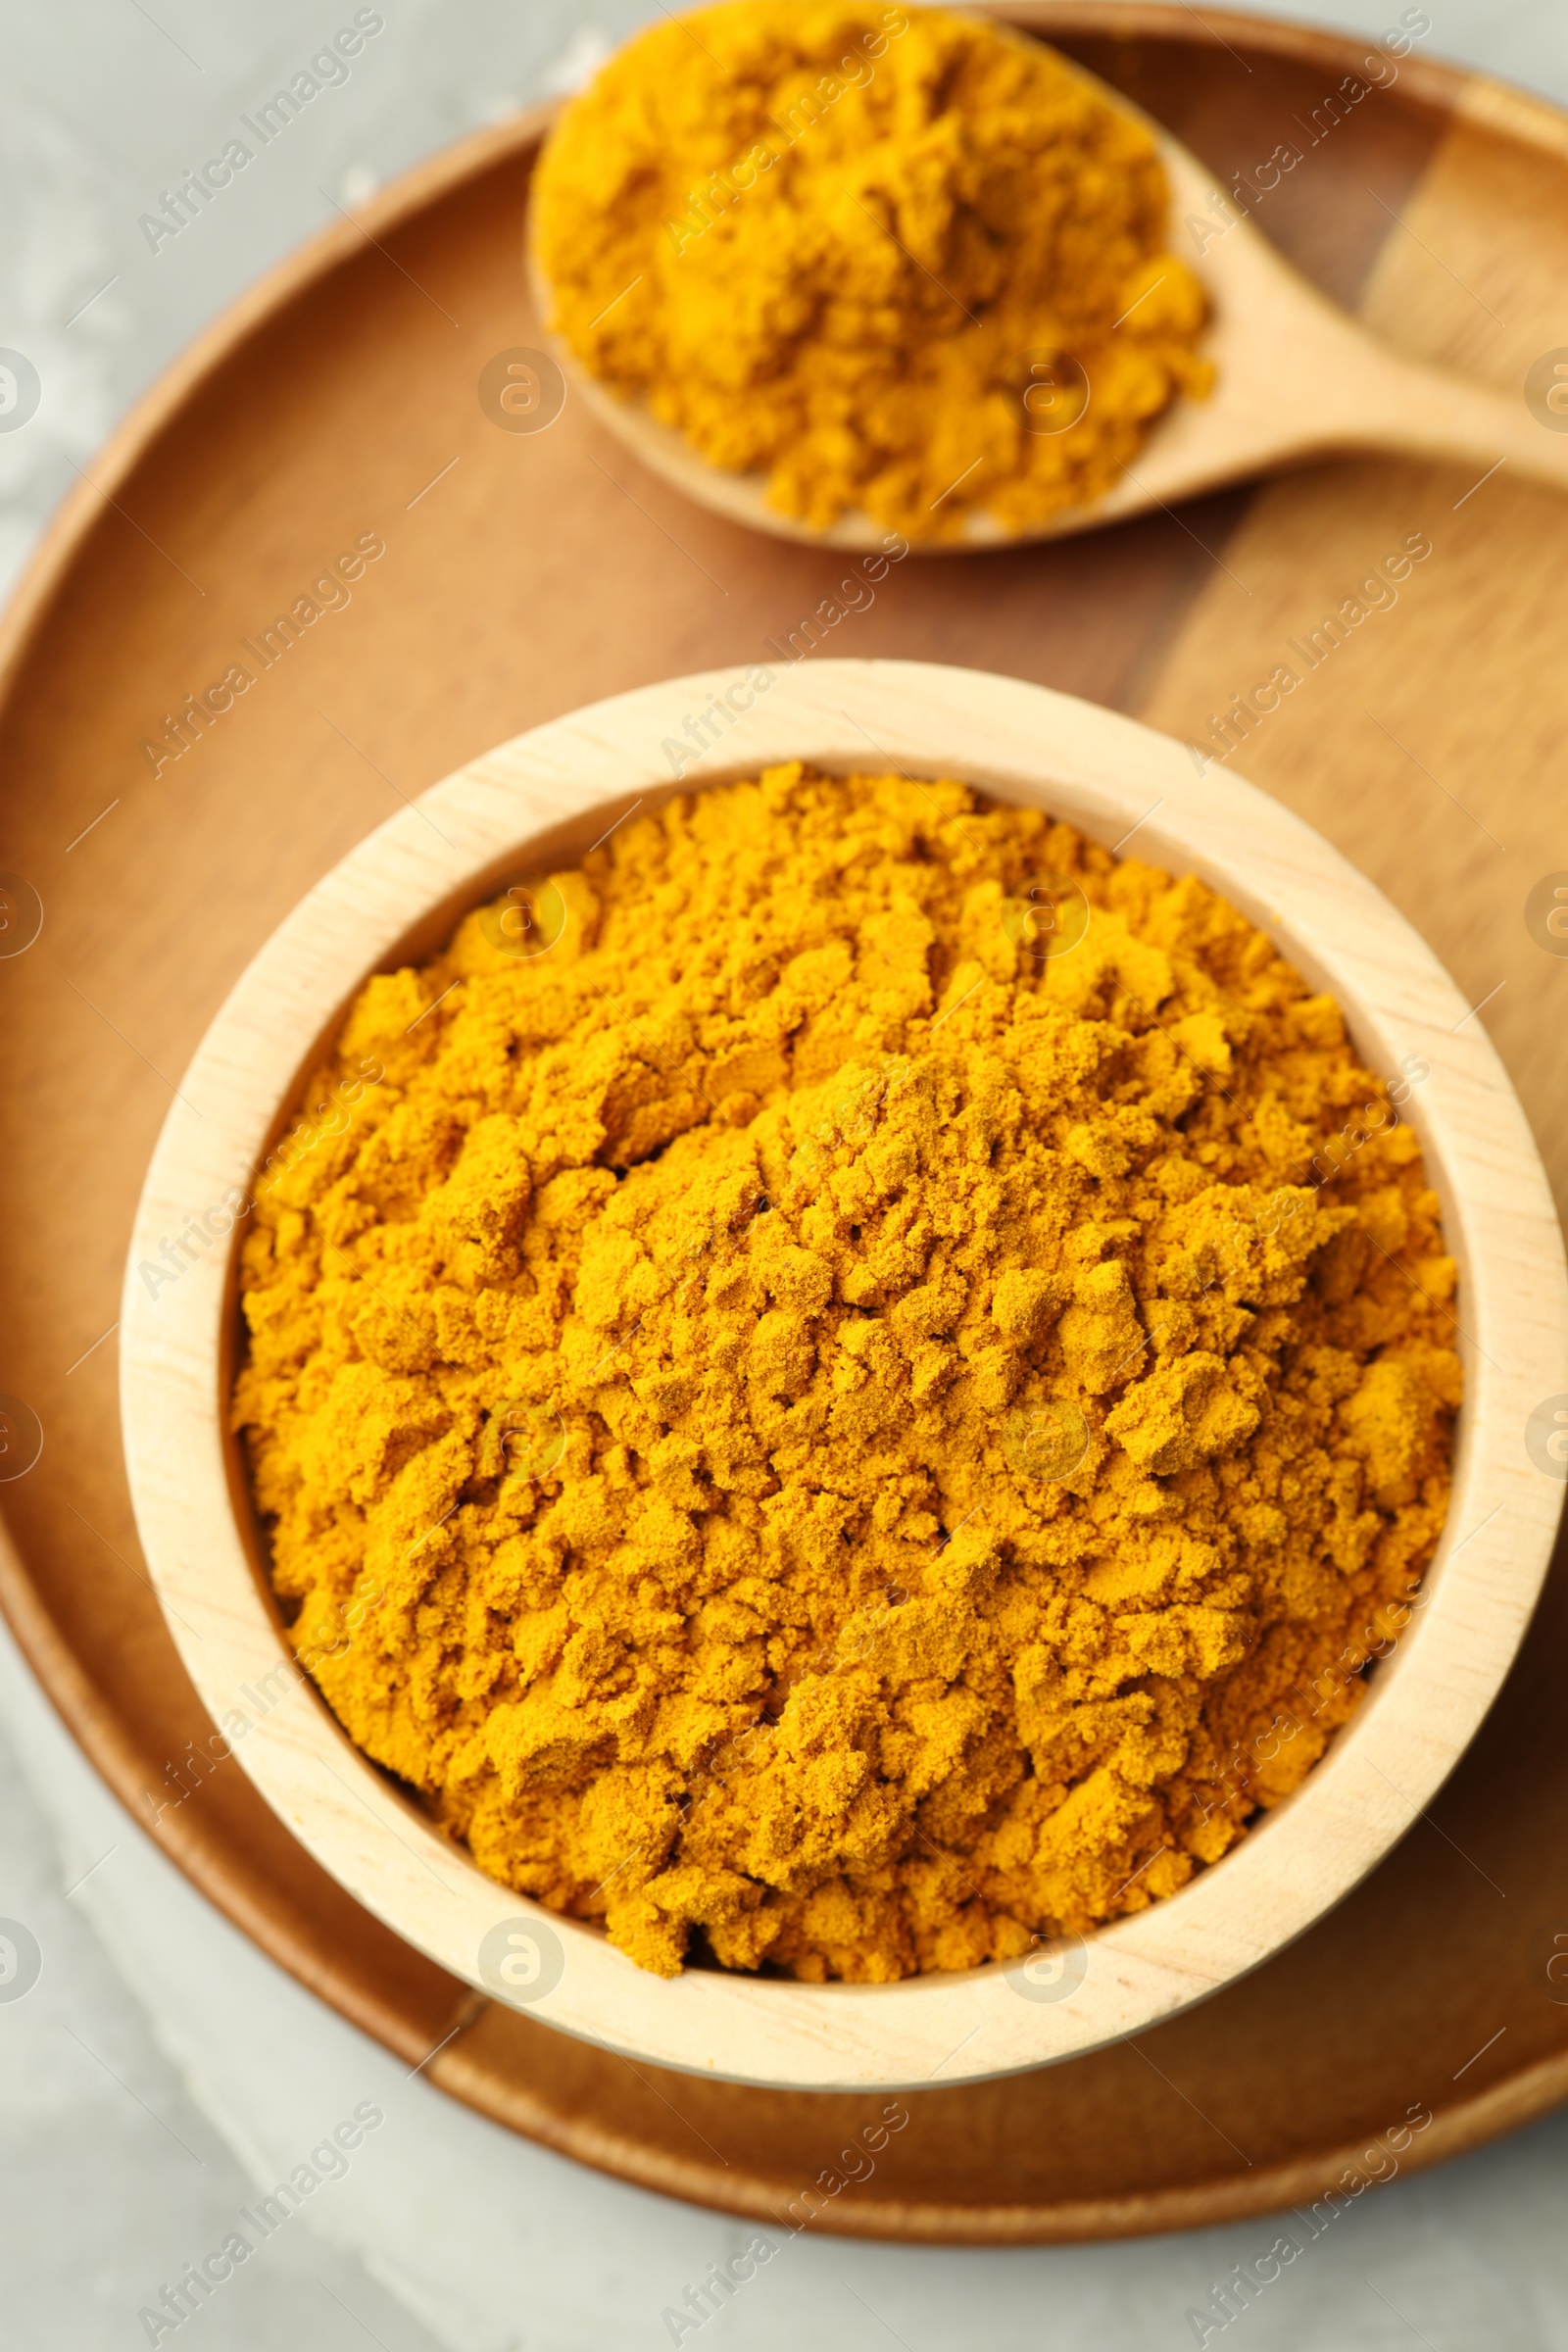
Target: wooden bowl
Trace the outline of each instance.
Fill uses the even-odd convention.
[[[646,2062],[743,2082],[818,2090],[982,2080],[1076,2055],[1168,2018],[1257,1967],[1346,1894],[1426,1809],[1500,1688],[1545,1573],[1563,1491],[1526,1452],[1525,1426],[1540,1400],[1568,1390],[1568,1281],[1553,1206],[1526,1121],[1492,1045],[1429,949],[1381,894],[1302,820],[1177,742],[1089,704],[1004,676],[915,662],[818,661],[705,673],[622,695],[524,734],[461,768],[364,841],[298,905],[243,974],[200,1045],[164,1125],[135,1222],[122,1313],[122,1411],[128,1473],[146,1557],[187,1670],[245,1770],[307,1847],[360,1901],[446,1969],[545,2022]],[[305,1072],[368,974],[431,954],[467,906],[519,879],[573,862],[623,809],[797,757],[838,773],[888,767],[964,779],[1004,800],[1046,808],[1111,847],[1137,828],[1141,855],[1206,879],[1272,936],[1312,984],[1333,991],[1364,1061],[1382,1075],[1430,1066],[1408,1102],[1460,1270],[1457,1337],[1467,1380],[1449,1520],[1419,1609],[1361,1708],[1297,1794],[1183,1891],[1061,1953],[882,1987],[802,1984],[694,1968],[667,1982],[634,1968],[595,1927],[557,1916],[486,1879],[349,1740],[290,1658],[225,1418],[236,1338],[231,1234],[155,1294],[138,1271],[191,1216],[248,1184],[288,1114]],[[723,737],[676,782],[669,749],[692,713],[726,712]]]

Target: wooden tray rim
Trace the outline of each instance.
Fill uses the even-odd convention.
[[[348,222],[331,223],[275,264],[212,321],[139,398],[101,447],[92,481],[75,483],[47,526],[0,613],[0,698],[10,700],[38,631],[104,514],[99,501],[121,489],[198,385],[238,351],[248,333],[357,251],[358,227],[383,232],[536,139],[558,109],[542,104],[504,124],[473,133],[397,176]],[[234,1874],[177,1819],[159,1834],[164,1851],[265,1951],[355,2024],[410,2062],[426,2060],[429,2045],[409,2010],[377,1983],[291,1945],[243,1875]],[[136,1744],[65,1640],[0,1516],[0,1602],[25,1657],[66,1727],[134,1817],[141,1789]],[[1202,21],[1176,0],[1017,0],[996,10],[1049,36],[1053,24],[1069,35],[1118,31],[1197,46],[1216,21],[1255,53],[1321,59],[1327,71],[1352,71],[1365,39],[1240,11],[1208,8]],[[1237,2215],[1273,2210],[1308,2186],[1333,2180],[1344,2151],[1298,2165],[1282,2162],[1194,2191],[1170,2189],[1137,2200],[1139,2219],[1120,2222],[1125,2199],[1093,2200],[1063,2228],[1052,2219],[1068,2207],[1037,2208],[1015,2243],[1210,2226]],[[729,2171],[652,2164],[641,2144],[592,2133],[605,2152],[592,2153],[542,2107],[525,2119],[514,2092],[463,2065],[460,2042],[431,2060],[426,2071],[466,2102],[551,2145],[648,2185],[748,2213],[759,2208],[733,2200]],[[1448,62],[1412,56],[1400,67],[1412,96],[1455,124],[1468,119],[1559,160],[1568,155],[1568,116],[1532,91]],[[1568,2050],[1447,2106],[1405,2160],[1413,2170],[1474,2148],[1568,2102]],[[919,2236],[920,2219],[863,2224],[842,2203],[828,2210],[818,2226],[855,2234]],[[473,2015],[472,1995],[455,1983],[450,2024]],[[976,2243],[991,2233],[970,2214],[955,2239]]]

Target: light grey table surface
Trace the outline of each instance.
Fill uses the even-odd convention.
[[[0,1917],[24,1922],[41,1948],[42,1974],[22,1999],[0,1982],[0,2346],[16,2352],[80,2352],[177,2339],[218,2352],[278,2348],[581,2352],[668,2345],[664,2309],[751,2232],[744,2226],[604,2180],[500,2132],[432,2091],[283,1977],[175,1874],[98,1782],[0,1635]],[[384,0],[385,28],[267,164],[189,233],[152,253],[136,224],[162,191],[351,16],[284,0],[4,0],[0,8],[0,345],[25,351],[45,388],[28,427],[0,436],[0,585],[8,584],[51,511],[120,414],[195,331],[268,265],[378,181],[470,128],[576,78],[656,5],[635,0]],[[1199,2340],[1188,2314],[1235,2263],[1252,2263],[1274,2235],[1266,2220],[1218,2231],[1102,2247],[972,2252],[801,2239],[702,2332],[703,2352],[905,2347],[906,2352],[1141,2351]],[[1392,2182],[1366,2198],[1223,2333],[1253,2352],[1354,2352],[1357,2347],[1568,2347],[1568,2115],[1437,2173]],[[174,2332],[141,2318],[187,2266],[221,2247],[241,2212],[366,2102],[383,2116],[352,2158]],[[1432,0],[1430,47],[1568,99],[1568,0]],[[1276,13],[1380,32],[1400,11],[1373,0],[1324,10],[1276,1]]]

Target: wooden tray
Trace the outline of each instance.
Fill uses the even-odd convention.
[[[836,2155],[869,2120],[863,2098],[765,2092],[638,2069],[478,1998],[366,1915],[310,1860],[231,1762],[205,1776],[187,1760],[208,1728],[141,1574],[119,1459],[113,1328],[131,1207],[172,1084],[235,973],[311,882],[391,808],[485,746],[601,694],[707,665],[767,657],[839,578],[840,563],[752,536],[677,503],[571,407],[544,433],[499,431],[477,395],[486,363],[540,339],[522,285],[519,225],[539,120],[492,131],[429,165],[274,273],[185,357],[121,430],[63,512],[11,612],[0,688],[0,864],[42,900],[41,936],[0,966],[0,1387],[42,1424],[42,1458],[6,1488],[5,1607],[60,1710],[114,1787],[197,1883],[285,1967],[456,2095],[532,2136],[640,2183],[784,2223],[819,2175],[817,2227],[866,2234],[1004,2243],[1214,2224],[1385,2173],[1408,2116],[1433,2116],[1396,2159],[1405,2167],[1472,2146],[1568,2097],[1568,1988],[1547,1968],[1568,1945],[1568,1749],[1557,1732],[1568,1653],[1568,1560],[1559,1563],[1507,1691],[1431,1816],[1355,1894],[1287,1953],[1202,2008],[1142,2038],[1031,2077],[907,2095],[910,2123],[843,2193]],[[831,651],[970,661],[1096,697],[1193,738],[1412,533],[1434,550],[1256,731],[1239,763],[1343,847],[1425,931],[1502,1048],[1558,1182],[1568,1173],[1568,1110],[1547,1076],[1568,1003],[1568,965],[1525,905],[1558,865],[1568,682],[1557,650],[1568,505],[1508,481],[1365,464],[1329,468],[1056,547],[902,566],[826,640]],[[1009,9],[1138,98],[1230,181],[1291,140],[1303,154],[1257,217],[1302,269],[1404,346],[1512,386],[1557,343],[1568,248],[1568,125],[1550,108],[1410,55],[1393,85],[1328,110],[1365,46],[1234,16],[1063,2]],[[142,747],[364,533],[385,540],[342,609],[323,612],[183,755],[155,768]]]

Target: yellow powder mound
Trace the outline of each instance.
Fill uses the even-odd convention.
[[[1167,1896],[1296,1785],[1359,1696],[1441,1531],[1458,1369],[1444,1300],[1454,1285],[1411,1131],[1347,1045],[1340,1013],[1206,887],[1102,852],[1040,813],[986,806],[960,784],[818,777],[789,766],[622,823],[577,871],[470,915],[432,965],[371,980],[305,1101],[384,1063],[337,1132],[300,1131],[298,1163],[261,1200],[242,1262],[250,1349],[234,1398],[296,1642],[354,1740],[417,1790],[494,1878],[608,1929],[639,1964],[671,1973],[691,1947],[726,1965],[874,1982],[1008,1955]]]
[[[767,470],[772,503],[819,527],[854,506],[911,538],[953,536],[974,508],[1018,530],[1109,490],[1175,395],[1206,391],[1210,370],[1193,355],[1206,310],[1198,279],[1165,246],[1167,181],[1151,135],[1050,50],[943,10],[733,0],[640,33],[565,111],[536,172],[532,230],[562,336],[591,372],[636,395],[718,467]]]

